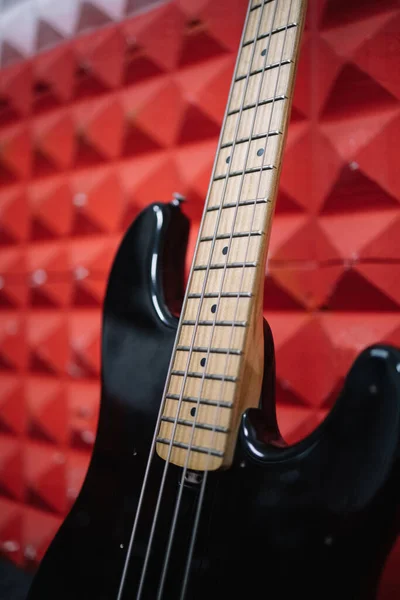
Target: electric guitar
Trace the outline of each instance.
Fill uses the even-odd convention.
[[[397,533],[400,420],[400,352],[394,347],[377,344],[361,352],[350,369],[339,398],[329,416],[311,435],[291,447],[284,442],[276,422],[274,388],[275,377],[273,337],[262,315],[265,265],[306,8],[304,0],[250,0],[188,284],[184,290],[184,264],[189,225],[178,201],[153,204],[143,211],[126,232],[112,266],[104,304],[102,336],[102,388],[100,418],[93,454],[81,492],[45,555],[32,584],[28,600],[180,600],[277,598],[287,600],[297,597],[322,600],[365,600],[375,598],[382,567]]]

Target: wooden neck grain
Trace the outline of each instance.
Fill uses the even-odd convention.
[[[230,465],[241,414],[248,407],[257,405],[261,388],[263,367],[262,344],[262,295],[266,259],[292,97],[305,12],[305,0],[251,0],[242,38],[201,225],[164,395],[156,449],[161,457],[175,464],[198,470],[213,470]]]

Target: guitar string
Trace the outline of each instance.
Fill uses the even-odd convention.
[[[263,159],[260,171],[260,175],[257,186],[257,191],[253,208],[252,222],[249,231],[244,262],[245,263],[247,259],[247,255],[250,245],[251,231],[254,218],[259,190],[261,185],[264,162],[266,156],[274,109],[276,96],[278,90],[284,52],[290,20],[293,0],[290,0],[289,10],[287,16],[287,20],[279,65],[273,98],[266,139],[264,148]],[[204,475],[199,496],[190,543],[188,555],[185,567],[184,577],[180,600],[184,600],[186,592],[197,533],[204,497],[208,471],[206,468]],[[244,277],[245,267],[242,267],[241,278],[233,322],[236,320],[236,315],[239,304],[240,294]],[[263,80],[266,65],[264,62],[255,112],[257,110],[260,100]],[[225,373],[222,375],[225,376],[228,364],[229,356],[229,351],[233,336],[234,326],[232,326],[228,348],[228,352],[225,364]],[[208,452],[207,457],[208,465],[212,454]],[[215,438],[216,431],[214,426],[213,433],[213,438]],[[220,395],[220,400],[222,400],[222,391]],[[220,410],[220,401],[217,410]],[[216,417],[215,423],[219,420]],[[299,4],[299,10],[302,5]],[[247,157],[246,162],[245,169],[247,165]],[[266,54],[268,55],[269,47]],[[211,440],[210,446],[213,445]]]
[[[151,540],[150,538],[148,548],[151,548]],[[174,434],[171,437],[171,442],[173,442],[174,438]],[[141,589],[139,589],[139,596],[137,597],[140,597],[141,591]],[[121,588],[123,587],[123,581],[121,581]],[[246,85],[245,94],[246,94],[247,89],[247,85]],[[234,142],[232,149],[236,146]],[[131,543],[133,540],[134,534],[131,539]],[[248,78],[247,76],[246,84],[248,83]],[[129,550],[131,550],[132,543],[131,545],[130,543],[130,548]],[[126,562],[128,561],[129,557],[128,555],[127,558]],[[240,117],[237,124],[238,125],[240,121]],[[144,487],[142,487],[142,492],[144,491]],[[266,2],[264,4],[260,6],[265,6]],[[229,177],[229,170],[228,173],[227,177]],[[255,46],[256,41],[255,39],[254,46]],[[235,136],[235,143],[236,141],[236,134]],[[190,357],[189,355],[189,359],[188,363],[190,361]],[[142,574],[145,574],[145,570],[144,568],[144,573]],[[242,112],[242,107],[240,112]],[[218,228],[218,224],[217,226],[216,230]],[[190,453],[190,449],[189,451],[188,455]],[[142,502],[139,501],[141,505]],[[120,594],[122,590],[120,589]],[[254,55],[254,51],[255,47],[253,50]],[[127,566],[125,563],[125,567]],[[125,579],[125,577],[122,578]],[[214,241],[215,243],[215,238]],[[211,255],[212,257],[212,252]],[[201,300],[203,299],[202,297]],[[160,412],[161,414],[161,409]],[[179,416],[179,411],[178,414]],[[139,510],[139,505],[138,508]],[[152,534],[151,537],[152,539]],[[130,555],[130,551],[129,552]]]
[[[171,372],[181,329],[180,325],[177,332],[166,379],[163,394],[147,461],[140,494],[126,554],[118,592],[117,600],[122,600],[129,565],[141,515],[151,468],[155,454],[157,439],[171,377]],[[186,366],[177,408],[177,416],[175,420],[161,481],[151,529],[141,576],[138,593],[136,600],[140,600],[141,593],[143,588],[144,576],[146,571],[162,496],[175,435],[176,428],[184,391],[191,354],[196,334],[211,262],[207,266],[207,271],[204,277],[195,323],[193,330]],[[205,205],[207,206],[218,158],[216,153]],[[194,267],[195,260],[193,260],[186,290],[184,308],[186,308],[186,302]],[[242,46],[245,33],[251,11],[249,5],[240,45]],[[222,211],[222,204],[218,211],[216,227],[217,231]],[[199,231],[202,230],[207,213],[204,209]],[[195,246],[194,256],[196,256],[200,242],[200,235]],[[210,256],[210,262],[216,240],[214,235]],[[219,148],[222,142],[223,129],[222,127],[218,146]],[[235,66],[235,73],[238,67],[240,54],[238,54]],[[236,138],[239,123],[239,119],[234,133]],[[247,88],[248,76],[245,83]],[[230,95],[233,88],[233,83]]]
[[[183,492],[183,482],[185,479],[189,464],[189,459],[196,429],[201,397],[206,375],[206,367],[208,363],[214,333],[217,319],[217,311],[216,311],[211,330],[210,341],[205,360],[205,368],[202,375],[198,396],[195,408],[195,413],[191,428],[190,437],[181,479],[182,483],[178,492],[168,542],[162,573],[157,595],[157,600],[161,600],[164,588],[179,513]],[[245,87],[242,97],[241,108],[238,118],[237,125],[237,131],[235,131],[235,141],[240,127],[240,119],[244,108],[246,95],[248,90],[248,83],[250,79],[251,67],[255,54],[256,47],[261,27],[264,7],[271,2],[261,4],[260,11],[253,46]],[[262,76],[265,73],[272,36],[279,0],[275,0],[273,16],[269,33],[267,50],[265,54]],[[262,78],[261,76],[260,82],[250,135],[252,136],[254,129],[256,118],[256,114],[261,95],[262,83]],[[227,256],[222,275],[221,285],[217,299],[215,301],[218,307],[220,301],[227,269],[228,259],[228,254]],[[220,201],[222,207],[225,199],[225,194],[233,161],[230,160],[225,179],[225,185],[222,197]],[[244,175],[243,176],[235,208],[234,223],[238,212],[241,192],[243,187]],[[249,142],[246,155],[244,171],[246,167],[250,149],[250,142]],[[204,472],[203,477],[202,486],[205,486],[206,472]],[[218,224],[214,232],[214,238],[216,238],[218,231]],[[233,232],[233,227],[230,237],[228,247],[231,243]],[[232,158],[235,146],[232,146],[231,153]],[[243,49],[243,45],[241,45],[241,50],[239,54],[242,55]],[[211,251],[210,257],[211,263],[213,251]],[[247,29],[247,25],[244,29],[244,36]],[[218,401],[217,412],[220,405]],[[179,419],[179,411],[176,418]],[[224,381],[221,381],[222,388]]]
[[[182,591],[182,597],[184,597],[187,580],[193,549],[195,539],[202,501],[201,499],[204,495],[205,487],[205,482],[207,475],[207,468],[203,478],[199,501],[199,511],[198,509],[191,543],[191,549],[189,553],[187,564],[187,569],[185,574],[184,583]],[[280,64],[277,75],[277,80],[273,97],[273,104],[274,106],[277,93],[281,66]],[[262,81],[261,79],[258,97],[255,108],[257,109],[260,101],[260,96]],[[286,33],[289,23],[289,18],[286,28],[282,51],[282,57],[286,40]],[[249,235],[246,253],[246,258],[248,253],[250,236]],[[261,74],[264,75],[267,61],[266,60]],[[190,453],[190,447],[189,450],[186,461],[185,468],[186,470],[188,463],[188,456]],[[235,313],[234,322],[236,319],[236,315],[238,307],[238,303],[237,302]],[[216,412],[218,416],[220,408],[220,402],[218,405]],[[228,364],[229,358],[229,350],[226,359],[226,365]],[[288,16],[290,16],[292,2],[290,4]],[[242,268],[242,277],[241,281],[243,281],[244,267]],[[260,174],[262,173],[262,169],[264,165],[264,159],[261,167]],[[269,124],[267,134],[272,130]],[[270,119],[270,123],[272,120],[273,106],[272,109]],[[239,294],[241,292],[242,282],[239,287]],[[215,437],[215,426],[213,429],[213,437]],[[247,165],[248,155],[247,153],[245,164]],[[261,182],[261,175],[258,186],[258,190]],[[208,462],[211,455],[209,451],[208,456]],[[232,338],[233,331],[233,327],[232,325],[231,338]],[[268,144],[268,140],[266,136],[266,145]],[[231,342],[230,342],[227,347],[230,348]],[[194,424],[192,427],[192,435],[194,428]],[[176,514],[177,514],[179,507],[177,507]],[[258,191],[256,196],[258,199]],[[219,421],[217,417],[215,421]],[[282,63],[283,58],[280,62]],[[274,23],[275,15],[273,21]],[[254,220],[254,215],[252,221]]]
[[[223,209],[221,204],[218,211],[218,216],[212,241],[210,253],[205,275],[203,281],[193,334],[188,353],[183,381],[181,385],[181,390],[172,432],[170,438],[168,455],[165,462],[164,473],[159,492],[156,508],[154,514],[142,575],[139,588],[138,600],[140,600],[141,591],[142,591],[149,558],[157,520],[166,479],[166,475],[170,460],[172,450],[175,440],[175,434],[179,419],[184,393],[187,376],[198,326],[206,288],[209,272],[212,262],[212,258],[216,241],[219,224]],[[223,195],[224,197],[229,178],[229,174],[231,169],[231,165],[229,165],[227,176],[224,183]],[[235,130],[235,144],[232,146],[235,147],[240,124],[239,118]],[[249,16],[251,12],[250,7],[249,8],[242,37],[244,38]],[[246,93],[249,79],[249,74],[247,74],[244,94]],[[240,56],[238,55],[235,73],[239,64]],[[184,480],[184,476],[181,477],[181,491]],[[214,177],[214,172],[210,184],[211,189]],[[261,13],[260,20],[257,30],[257,36],[261,21]],[[252,59],[254,55],[255,48],[253,48]],[[244,107],[241,107],[240,114],[242,113]],[[221,130],[221,142],[223,132]],[[161,578],[164,579],[164,574]],[[162,587],[164,583],[162,580]],[[214,321],[213,330],[215,325]]]

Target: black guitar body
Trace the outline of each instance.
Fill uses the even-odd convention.
[[[400,353],[390,346],[376,345],[361,352],[347,376],[343,390],[328,418],[307,438],[290,448],[283,443],[276,423],[274,391],[274,351],[271,333],[265,325],[265,373],[260,410],[249,410],[243,417],[234,463],[228,471],[209,473],[185,599],[265,598],[288,600],[297,597],[319,600],[368,600],[376,597],[380,573],[397,533],[396,513],[399,500],[400,380]],[[29,600],[135,600],[165,464],[157,455],[152,463],[123,592],[119,595],[120,583],[176,332],[178,307],[183,295],[183,272],[189,225],[178,206],[173,204],[150,205],[128,229],[114,262],[105,299],[102,346],[102,397],[97,439],[83,488],[42,562],[30,590]],[[182,469],[171,465],[168,470],[140,600],[156,600],[177,495],[183,484],[181,503],[162,599],[179,600],[201,484],[194,476],[181,481]]]

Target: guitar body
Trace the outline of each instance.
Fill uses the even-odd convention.
[[[271,333],[265,324],[265,368],[260,410],[251,409],[244,414],[232,468],[209,473],[191,569],[186,599],[278,597],[283,600],[299,596],[314,599],[368,600],[376,597],[380,571],[397,534],[396,511],[399,498],[398,459],[400,432],[400,355],[393,347],[378,345],[361,352],[350,371],[341,394],[328,418],[306,439],[289,448],[283,443],[276,423],[274,397],[274,351]],[[176,315],[184,291],[183,272],[189,225],[177,204],[156,204],[148,207],[128,229],[114,262],[105,299],[102,341],[102,394],[98,432],[90,465],[82,490],[43,559],[28,596],[29,600],[116,600],[162,395],[178,323]],[[195,476],[181,482],[181,467],[169,466],[141,599],[156,600],[177,493],[184,486],[163,596],[167,600],[178,600],[201,486]],[[135,600],[165,462],[155,456],[121,599]]]

